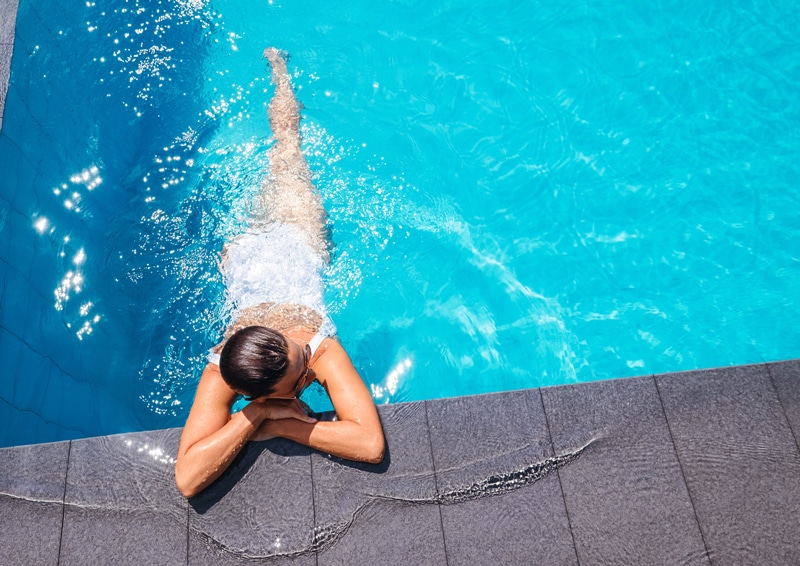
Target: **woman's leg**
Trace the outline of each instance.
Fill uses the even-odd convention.
[[[270,124],[276,143],[269,151],[270,174],[262,189],[262,195],[269,221],[274,221],[293,224],[302,229],[308,238],[310,244],[327,262],[328,256],[328,234],[326,224],[326,214],[319,194],[312,182],[311,173],[300,146],[301,140],[299,126],[301,106],[295,98],[287,68],[285,54],[274,48],[269,48],[264,51],[272,70],[272,81],[275,85],[275,93],[269,105],[269,116]]]

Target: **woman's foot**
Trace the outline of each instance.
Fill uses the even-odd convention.
[[[273,81],[275,84],[279,80],[289,80],[288,72],[286,62],[288,54],[274,47],[270,47],[264,50],[263,56],[269,61],[272,68],[273,76]]]

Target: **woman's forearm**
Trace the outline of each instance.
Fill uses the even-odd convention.
[[[179,454],[175,470],[176,483],[181,493],[188,498],[194,496],[218,478],[228,467],[250,438],[254,434],[265,419],[264,411],[250,405],[243,410],[231,416],[227,424],[211,435],[199,441],[187,449],[184,454]]]
[[[321,422],[311,424],[294,419],[281,419],[277,420],[265,420],[253,438],[255,440],[273,437],[282,437],[305,445],[322,452],[346,459],[376,464],[381,462],[384,456],[385,442],[381,428],[373,430],[358,423],[347,421]]]

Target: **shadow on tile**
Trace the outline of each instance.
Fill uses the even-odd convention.
[[[286,458],[299,457],[308,457],[313,450],[302,445],[277,439],[267,441],[261,442],[250,442],[236,457],[229,467],[216,481],[203,491],[189,500],[189,504],[196,514],[203,515],[209,511],[247,478],[253,466],[261,457],[264,452],[269,452],[278,457]]]
[[[273,439],[268,441],[248,443],[231,465],[217,481],[189,502],[189,563],[194,564],[237,564],[247,560],[304,560],[309,557],[313,563],[314,516],[310,459],[311,449],[283,439]]]
[[[391,467],[391,454],[388,448],[385,460],[376,465],[349,461],[329,456],[290,441],[275,439],[264,442],[247,444],[228,469],[215,483],[190,501],[190,564],[236,564],[261,560],[312,563],[319,545],[319,534],[315,528],[311,466],[311,457],[323,459],[336,469],[350,470],[354,474],[382,477]],[[334,413],[322,413],[315,416],[321,420],[331,420]]]
[[[387,442],[385,449],[384,459],[378,464],[372,464],[348,460],[316,451],[310,451],[325,459],[337,466],[340,466],[369,474],[384,474],[388,472],[391,466],[391,445]],[[335,420],[335,412],[313,413],[314,417],[321,421],[331,421]],[[379,408],[379,412],[387,412],[383,409]],[[385,416],[381,420],[383,421],[387,420]]]

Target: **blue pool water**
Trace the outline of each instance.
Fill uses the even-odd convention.
[[[289,66],[304,109],[305,149],[330,216],[335,252],[328,279],[328,305],[343,341],[378,402],[397,402],[798,357],[800,267],[800,138],[800,52],[797,12],[790,3],[712,2],[691,9],[679,2],[560,2],[549,5],[489,1],[312,3],[283,0],[204,0],[88,2],[69,9],[21,0],[11,78],[0,139],[0,244],[1,309],[0,446],[183,425],[207,349],[219,339],[226,320],[216,256],[226,238],[240,230],[250,199],[264,175],[269,134],[265,106],[272,91],[260,52],[272,44],[291,53]],[[318,391],[307,395],[317,408],[326,406]]]

